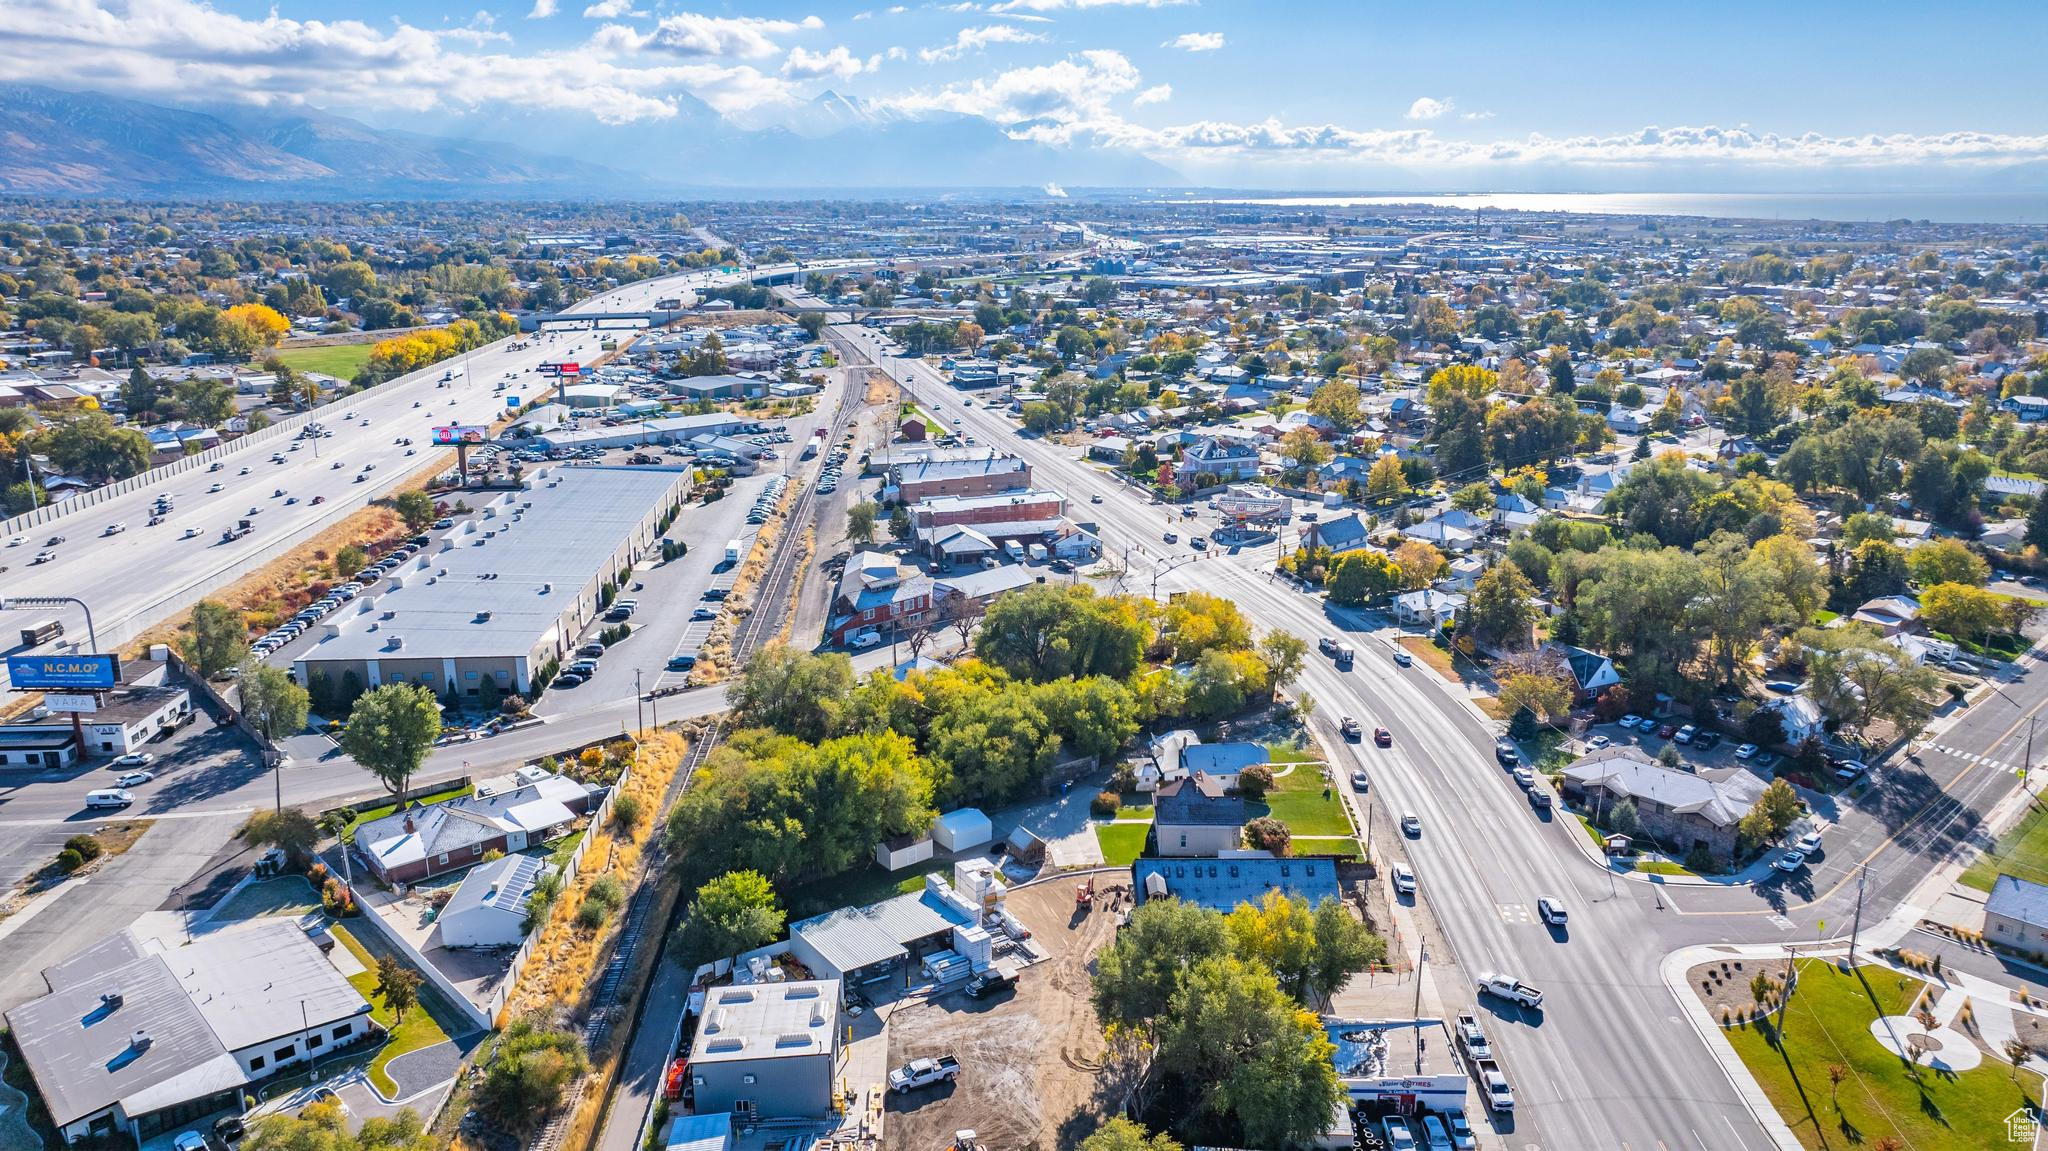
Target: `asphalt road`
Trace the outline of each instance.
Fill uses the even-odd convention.
[[[1493,727],[1435,681],[1426,669],[1394,666],[1383,643],[1353,636],[1361,656],[1348,674],[1314,656],[1295,690],[1313,696],[1322,725],[1345,713],[1394,732],[1394,749],[1349,745],[1368,769],[1372,785],[1359,801],[1419,815],[1424,833],[1404,846],[1446,939],[1424,940],[1434,950],[1449,945],[1468,978],[1488,969],[1509,972],[1545,990],[1545,1012],[1521,1012],[1490,999],[1480,1004],[1518,1092],[1519,1111],[1501,1128],[1515,1148],[1766,1148],[1765,1137],[1719,1068],[1681,1018],[1657,973],[1658,959],[1674,947],[1662,928],[1678,918],[1656,908],[1660,896],[1649,886],[1613,880],[1562,837],[1582,834],[1571,819],[1541,819],[1491,754]],[[911,376],[917,398],[958,429],[1031,460],[1035,486],[1066,492],[1073,518],[1098,522],[1113,562],[1122,562],[1120,541],[1131,544],[1127,588],[1160,593],[1195,587],[1233,599],[1261,628],[1283,628],[1307,638],[1366,625],[1365,618],[1334,619],[1320,600],[1268,579],[1273,547],[1196,559],[1186,542],[1193,530],[1176,522],[1177,545],[1162,540],[1172,511],[1078,457],[1080,450],[1019,434],[1013,422],[945,385],[927,364],[885,358],[890,371]],[[1535,920],[1536,902],[1546,896],[1563,900],[1573,923],[1557,934]],[[1447,1007],[1477,999],[1468,985],[1446,987]],[[1744,928],[1770,930],[1759,917]]]

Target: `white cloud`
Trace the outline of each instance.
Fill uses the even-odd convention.
[[[883,57],[875,54],[864,61],[854,55],[843,45],[836,45],[827,52],[813,53],[800,46],[794,47],[780,69],[782,75],[801,80],[831,77],[842,80],[849,79],[862,73],[876,71],[880,66]]]
[[[176,103],[202,92],[212,99],[258,106],[301,106],[318,93],[320,106],[421,113],[494,105],[584,112],[606,124],[663,119],[677,115],[676,93],[688,91],[724,114],[735,114],[797,98],[789,82],[746,65],[707,60],[655,65],[613,49],[637,50],[639,34],[620,25],[606,25],[585,44],[531,53],[462,48],[448,32],[394,22],[292,20],[269,12],[259,18],[242,17],[194,0],[132,0],[115,10],[91,0],[7,0],[0,4],[0,79],[38,82],[54,74],[92,76],[96,88]],[[489,31],[472,24],[467,39]]]
[[[1046,143],[1064,143],[1082,134],[1112,142],[1128,137],[1127,126],[1109,110],[1111,100],[1139,88],[1140,72],[1125,56],[1112,50],[1088,50],[1050,64],[1015,69],[934,90],[914,90],[877,102],[908,114],[941,111],[980,116],[1011,128],[1013,135]]]
[[[988,10],[993,13],[1023,10],[1039,12],[1107,7],[1130,7],[1152,9],[1193,5],[1197,0],[1003,0],[990,6]]]
[[[1407,119],[1417,121],[1426,121],[1438,119],[1451,111],[1455,104],[1450,98],[1440,99],[1425,96],[1417,99],[1412,103],[1406,114]]]
[[[921,61],[928,63],[957,59],[970,52],[982,52],[988,44],[1003,43],[1017,44],[1043,42],[1048,38],[1041,34],[1029,32],[1009,24],[995,24],[977,28],[973,27],[960,29],[952,43],[934,48],[922,49],[918,54]]]
[[[854,22],[866,21],[873,17],[873,12],[870,10],[863,10],[854,14],[849,18]]]
[[[534,5],[528,15],[527,19],[543,19],[554,15],[558,10],[557,0],[535,0]]]
[[[1132,102],[1134,106],[1144,106],[1166,102],[1172,98],[1173,90],[1170,84],[1161,84],[1143,90],[1134,97]]]
[[[1494,119],[1495,114],[1492,110],[1459,113],[1459,119],[1466,121],[1481,121]]]
[[[1219,50],[1225,46],[1225,35],[1220,32],[1206,33],[1188,32],[1160,45],[1188,52],[1205,52]]]
[[[634,9],[632,0],[601,0],[588,6],[581,13],[587,19],[614,19],[629,16],[644,17],[646,12]]]
[[[892,46],[887,48],[884,54],[888,60],[902,60],[907,59],[908,53],[906,49],[900,46]]]
[[[678,13],[661,19],[654,30],[642,41],[643,46],[683,56],[730,57],[757,59],[778,55],[781,47],[771,38],[802,30],[823,29],[823,21],[814,15],[799,22],[752,17],[718,17],[692,13]]]

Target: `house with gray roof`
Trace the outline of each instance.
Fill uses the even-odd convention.
[[[1594,809],[1596,823],[1604,820],[1604,813],[1623,800],[1632,801],[1643,833],[1682,855],[1703,848],[1723,863],[1734,859],[1738,824],[1754,805],[1764,786],[1759,778],[1742,769],[1694,773],[1666,767],[1633,745],[1620,745],[1594,751],[1564,768],[1562,789],[1568,799]]]
[[[1247,802],[1230,788],[1227,780],[1205,774],[1195,774],[1163,784],[1154,792],[1154,835],[1157,855],[1171,857],[1210,857],[1239,848],[1241,830],[1248,818]]]
[[[1273,890],[1315,904],[1326,898],[1341,898],[1335,860],[1318,858],[1278,858],[1248,855],[1219,859],[1186,859],[1142,858],[1133,862],[1133,894],[1138,905],[1159,898],[1174,898],[1227,914],[1242,904],[1258,904]]]

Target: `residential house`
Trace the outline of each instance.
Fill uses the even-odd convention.
[[[1597,823],[1604,819],[1604,812],[1625,798],[1634,804],[1642,833],[1684,855],[1702,848],[1720,862],[1732,861],[1736,850],[1738,826],[1762,792],[1762,780],[1743,769],[1695,773],[1665,767],[1634,745],[1620,745],[1596,750],[1563,769],[1563,789],[1567,798],[1593,809]]]
[[[1778,714],[1786,745],[1796,746],[1811,738],[1819,738],[1825,733],[1825,716],[1819,705],[1809,696],[1802,693],[1772,699],[1759,706],[1764,710],[1773,711]]]
[[[1246,800],[1231,791],[1224,780],[1201,773],[1163,784],[1154,792],[1154,836],[1157,855],[1173,857],[1210,857],[1239,848],[1242,829],[1248,818]]]
[[[357,854],[384,883],[411,883],[478,864],[488,852],[516,853],[566,835],[577,816],[589,811],[604,790],[532,766],[515,773],[516,786],[468,795],[435,804],[412,807],[361,825],[354,836]]]
[[[1602,689],[1622,682],[1610,658],[1598,653],[1568,645],[1553,643],[1546,645],[1546,649],[1560,655],[1574,682],[1576,698],[1582,702],[1596,696]]]
[[[2015,414],[2021,422],[2035,422],[2048,418],[2048,397],[2029,395],[2014,395],[2001,400],[1998,405],[2001,410]]]
[[[1467,600],[1464,595],[1430,588],[1425,588],[1398,594],[1393,601],[1394,615],[1401,623],[1433,631],[1455,622],[1458,615],[1466,606]]]
[[[1400,534],[1406,538],[1427,542],[1446,552],[1465,552],[1476,546],[1490,521],[1458,508],[1449,508],[1409,527],[1400,529]]]
[[[832,614],[825,631],[830,642],[843,643],[856,633],[919,626],[931,617],[933,581],[884,553],[863,550],[848,560],[834,595]]]
[[[1369,543],[1370,531],[1364,519],[1358,513],[1350,513],[1340,517],[1312,525],[1304,533],[1314,544],[1328,549],[1335,555],[1366,548]]]
[[[1919,621],[1920,605],[1916,598],[1906,595],[1893,595],[1874,598],[1859,606],[1851,616],[1852,620],[1876,627],[1886,636],[1894,635],[1913,626]]]
[[[472,868],[435,920],[435,929],[444,948],[517,947],[525,938],[529,899],[544,876],[556,870],[547,859],[523,853],[508,855]]]
[[[1255,477],[1259,474],[1260,462],[1258,452],[1249,445],[1231,442],[1217,437],[1203,437],[1187,444],[1174,472],[1182,490],[1194,490],[1205,477],[1216,477],[1212,482],[1225,482]]]

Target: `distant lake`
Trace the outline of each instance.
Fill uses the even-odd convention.
[[[1665,215],[1768,220],[1812,220],[1867,222],[1907,219],[1943,223],[2048,224],[2048,194],[1966,193],[1707,194],[1675,193],[1487,193],[1444,195],[1318,195],[1206,198],[1202,203],[1335,208],[1416,205],[1472,210],[1482,208],[1519,211],[1600,215]]]

